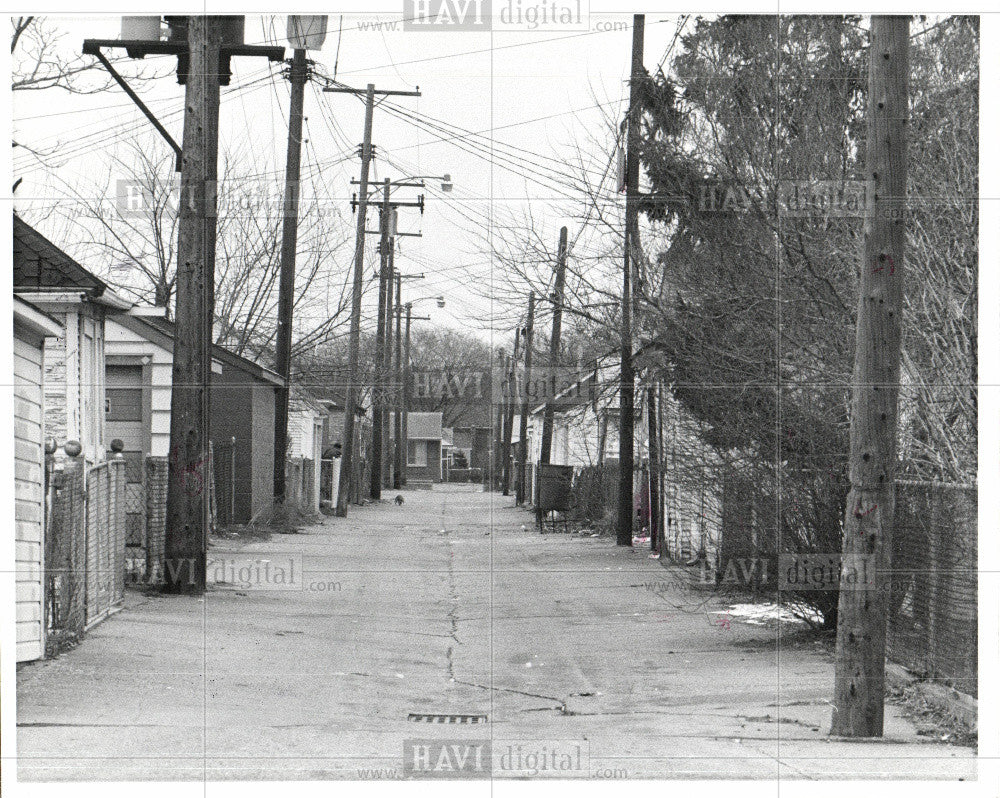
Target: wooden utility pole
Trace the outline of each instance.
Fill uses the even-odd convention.
[[[402,368],[401,333],[402,310],[401,297],[401,274],[394,272],[396,292],[395,315],[395,345],[394,352],[395,356],[394,379],[394,433],[395,445],[394,452],[393,487],[398,490],[402,485],[402,464],[405,457],[405,441],[402,436],[403,383]]]
[[[405,306],[406,311],[405,340],[403,354],[403,373],[402,396],[401,423],[402,430],[401,441],[403,451],[401,459],[401,484],[405,487],[407,483],[408,445],[408,413],[411,402],[410,393],[411,375],[410,362],[410,340],[412,313],[412,303],[407,302]]]
[[[858,308],[850,435],[849,490],[843,530],[843,574],[858,574],[858,583],[849,587],[842,578],[838,608],[834,708],[831,734],[853,737],[883,736],[886,628],[890,581],[891,538],[894,518],[894,489],[901,343],[907,156],[909,16],[872,16],[871,28],[867,139],[867,174],[873,193],[865,230]]]
[[[516,405],[516,371],[519,352],[520,331],[519,329],[515,331],[513,347],[513,353],[507,375],[506,401],[502,453],[503,462],[502,471],[502,494],[508,497],[510,493],[511,469],[511,452],[513,419]]]
[[[284,60],[284,48],[242,44],[242,16],[167,16],[171,31],[170,39],[88,39],[83,42],[83,53],[95,56],[170,145],[177,156],[177,170],[182,172],[178,229],[175,327],[172,371],[170,439],[164,556],[165,591],[201,593],[204,588],[207,541],[210,525],[210,386],[214,300],[214,267],[216,244],[218,133],[220,86],[229,84],[231,58],[235,56],[263,56],[273,63]],[[171,54],[178,58],[178,82],[186,86],[183,149],[175,141],[103,54],[101,49],[124,49],[129,58]]]
[[[361,170],[352,295],[352,311],[349,342],[348,369],[348,380],[345,403],[339,493],[335,514],[340,517],[346,517],[351,485],[354,455],[355,427],[354,421],[357,403],[358,365],[360,338],[361,297],[363,286],[363,267],[369,169],[371,157],[371,143],[375,88],[374,84],[368,84],[366,91],[364,133],[361,156]]]
[[[358,383],[359,379],[358,366],[360,338],[361,297],[363,286],[363,268],[366,215],[368,200],[368,180],[371,157],[371,145],[375,94],[386,96],[420,96],[420,91],[376,91],[375,84],[368,84],[365,92],[365,110],[364,139],[361,149],[361,178],[359,183],[358,219],[357,223],[352,295],[352,310],[349,343],[348,382],[346,394],[339,495],[335,514],[340,517],[346,517],[354,455],[354,433]],[[346,87],[328,87],[323,92],[361,94],[360,90]]]
[[[380,257],[378,310],[375,348],[374,377],[372,395],[373,434],[371,452],[370,495],[373,500],[380,500],[383,479],[384,431],[384,395],[385,383],[384,374],[387,294],[389,278],[388,271],[388,239],[390,204],[390,179],[384,178],[383,193],[379,217],[380,221],[380,234],[379,251]]]
[[[273,482],[275,504],[283,504],[285,496],[285,465],[288,445],[288,421],[290,382],[290,370],[297,230],[300,190],[299,184],[305,84],[309,80],[305,49],[295,49],[291,63],[290,77],[291,89],[281,250],[275,368],[284,381],[275,392],[274,467]]]
[[[643,74],[644,15],[634,14],[629,108],[627,130],[625,234],[624,238],[621,340],[619,445],[619,486],[618,521],[616,541],[618,545],[630,546],[632,542],[633,524],[634,393],[634,372],[632,361],[632,287],[635,265],[632,250],[638,231],[637,198],[638,194],[640,129],[639,84]]]
[[[392,329],[395,277],[394,273],[395,223],[395,207],[390,212],[388,249],[384,344],[382,374],[383,400],[382,413],[383,436],[382,486],[389,489],[392,485],[392,470],[393,460],[390,447],[390,422],[391,392],[389,388],[391,381],[393,342]]]
[[[216,229],[218,128],[220,96],[219,68],[222,34],[221,17],[193,15],[188,18],[189,73],[186,84],[181,201],[179,221],[176,315],[173,353],[165,558],[165,592],[202,593],[206,583],[206,556],[209,525],[209,405],[214,287],[214,262]]]
[[[501,461],[503,446],[507,399],[506,392],[507,357],[502,347],[498,352],[499,368],[494,368],[491,380],[492,396],[497,396],[495,433],[493,441],[492,466],[492,472],[490,480],[490,490],[496,490],[499,486],[499,482],[502,477],[503,470]]]
[[[554,401],[558,377],[558,366],[560,350],[562,308],[565,280],[568,230],[565,226],[561,228],[557,258],[555,287],[552,297],[553,308],[552,329],[548,367],[549,377],[547,389],[551,394],[543,412],[543,426],[541,442],[540,462],[546,464],[550,462],[554,422]]]
[[[648,447],[649,455],[649,491],[650,513],[650,547],[652,551],[659,551],[659,539],[662,534],[661,522],[662,510],[662,503],[660,499],[660,441],[657,420],[657,412],[656,389],[655,383],[651,383],[647,388],[647,406],[649,443]]]
[[[528,495],[527,476],[527,433],[531,383],[534,313],[535,299],[533,293],[529,293],[527,319],[524,331],[525,340],[524,345],[525,358],[524,375],[524,397],[521,403],[519,438],[519,466],[516,496],[516,505],[522,505]]]

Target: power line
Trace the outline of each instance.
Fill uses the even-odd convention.
[[[384,64],[356,69],[342,74],[352,74],[367,73],[392,66],[407,65],[418,63],[424,63],[471,55],[487,53],[493,54],[497,51],[549,43],[608,33],[613,31],[595,30],[589,30],[583,32],[563,36],[513,43],[508,45],[494,46],[480,49],[400,61],[393,64]],[[661,24],[670,20],[659,20],[650,24]]]

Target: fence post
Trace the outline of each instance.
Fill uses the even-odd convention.
[[[229,482],[229,514],[227,519],[229,523],[235,523],[235,452],[236,438],[231,436],[230,457]]]

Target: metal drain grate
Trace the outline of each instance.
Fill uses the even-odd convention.
[[[416,722],[446,724],[474,724],[485,723],[488,719],[487,715],[481,714],[438,714],[408,713],[408,721]]]

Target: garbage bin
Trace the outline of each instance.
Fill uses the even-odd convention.
[[[546,513],[550,511],[567,511],[571,508],[573,467],[568,465],[538,464],[538,499],[536,508],[539,513]]]

